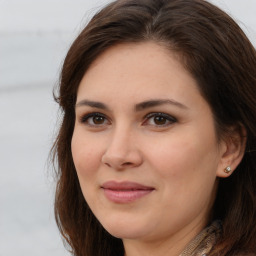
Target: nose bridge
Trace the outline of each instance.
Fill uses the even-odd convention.
[[[133,143],[134,131],[132,131],[132,126],[131,128],[129,124],[122,123],[118,125],[113,129],[110,139],[109,137],[109,142],[107,150],[108,154],[112,156],[117,158],[124,159],[128,156],[129,152],[131,153],[132,149],[135,145]]]
[[[114,128],[113,130],[109,141],[109,150],[120,154],[121,155],[125,155],[127,151],[128,152],[130,144],[131,144],[132,134],[131,128],[127,125],[119,125]]]
[[[114,128],[109,136],[108,144],[105,152],[102,158],[102,161],[109,166],[116,168],[121,168],[129,166],[134,166],[139,165],[141,161],[141,157],[138,149],[135,143],[136,135],[136,131],[132,127],[132,126],[124,123],[120,123]]]

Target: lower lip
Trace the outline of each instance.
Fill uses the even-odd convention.
[[[111,201],[115,203],[128,203],[136,201],[136,200],[145,196],[151,193],[154,190],[129,190],[125,191],[121,190],[117,190],[103,189],[104,191],[105,196]]]

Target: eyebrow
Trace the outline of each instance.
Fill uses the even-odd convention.
[[[75,107],[88,106],[95,108],[97,108],[106,110],[109,108],[103,103],[94,101],[86,100],[82,100],[76,104]]]
[[[188,109],[188,107],[181,103],[171,99],[155,99],[151,100],[145,101],[135,105],[135,110],[137,111],[141,111],[148,108],[159,106],[167,104],[173,105],[180,108],[184,109]]]
[[[184,109],[188,109],[188,107],[181,103],[171,99],[151,99],[153,100],[149,100],[136,104],[135,107],[135,111],[141,111],[148,108],[159,106],[163,105],[168,104]],[[109,108],[104,103],[95,101],[92,101],[84,99],[84,100],[79,101],[74,107],[89,106],[93,108],[96,108],[105,110],[109,110]]]

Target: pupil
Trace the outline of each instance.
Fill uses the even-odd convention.
[[[158,125],[162,125],[166,123],[166,118],[160,116],[156,116],[154,119],[154,122]]]
[[[104,121],[104,117],[96,116],[94,117],[93,118],[93,122],[96,124],[102,124]]]

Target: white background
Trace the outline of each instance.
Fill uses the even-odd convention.
[[[64,256],[69,254],[64,248],[54,221],[53,210],[54,184],[51,173],[51,169],[47,166],[47,158],[54,136],[54,128],[57,121],[57,109],[52,96],[52,88],[58,81],[58,74],[65,55],[72,41],[91,16],[109,0],[98,1],[88,0],[0,0],[0,168],[0,256]],[[256,46],[256,0],[215,0],[211,2],[218,5],[234,17]]]

